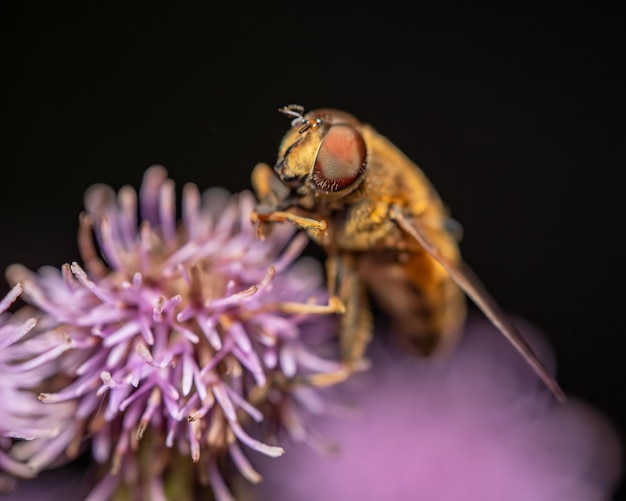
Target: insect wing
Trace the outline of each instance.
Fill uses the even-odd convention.
[[[537,357],[518,331],[491,296],[471,269],[465,265],[452,263],[445,258],[434,244],[430,242],[418,223],[414,223],[414,218],[407,216],[398,208],[394,207],[391,212],[391,216],[401,229],[410,235],[438,262],[443,266],[457,284],[480,309],[485,315],[500,331],[519,353],[548,388],[560,402],[564,402],[566,398],[564,392]]]

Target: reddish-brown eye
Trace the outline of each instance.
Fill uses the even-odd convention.
[[[347,188],[361,177],[365,170],[366,164],[366,147],[362,135],[350,125],[342,124],[332,125],[324,137],[315,160],[312,178],[314,183],[319,190],[327,192],[335,192]]]

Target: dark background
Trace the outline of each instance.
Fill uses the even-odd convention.
[[[623,193],[625,92],[623,17],[601,5],[553,4],[552,11],[508,3],[506,10],[466,10],[440,4],[439,10],[354,6],[350,15],[340,16],[334,8],[308,1],[277,12],[240,6],[150,10],[125,6],[103,6],[100,10],[1,2],[0,7],[0,100],[1,112],[0,183],[0,268],[19,261],[34,269],[47,263],[57,266],[77,258],[75,235],[84,190],[94,182],[138,185],[146,166],[163,163],[180,186],[191,180],[203,188],[219,184],[236,191],[249,187],[249,173],[256,161],[274,162],[278,143],[289,122],[275,110],[286,103],[301,103],[309,109],[331,106],[349,110],[391,139],[424,169],[465,229],[463,254],[504,307],[531,320],[548,334],[559,359],[559,378],[567,392],[593,403],[624,429],[626,422],[624,348],[626,338]]]

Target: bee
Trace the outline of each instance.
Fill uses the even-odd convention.
[[[402,343],[420,355],[430,355],[437,351],[449,349],[459,337],[466,313],[465,293],[503,334],[555,396],[561,401],[565,398],[562,390],[471,270],[462,261],[458,247],[459,227],[453,223],[441,199],[421,169],[386,138],[348,113],[333,109],[321,109],[307,112],[300,105],[289,105],[278,110],[293,120],[280,145],[277,161],[273,169],[263,162],[255,166],[251,181],[260,201],[252,219],[258,222],[260,236],[266,223],[290,222],[307,231],[308,235],[325,250],[330,310],[342,313],[340,343],[343,371],[318,384],[330,384],[343,379],[363,366],[365,350],[371,338],[372,320],[368,302],[368,292],[389,318]]]

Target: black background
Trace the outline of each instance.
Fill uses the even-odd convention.
[[[463,254],[505,308],[527,318],[545,330],[558,355],[560,380],[569,394],[581,397],[607,413],[623,431],[626,422],[624,348],[626,338],[623,193],[625,90],[623,17],[602,5],[553,4],[550,11],[507,2],[506,10],[469,10],[438,3],[437,11],[414,6],[406,8],[354,5],[349,14],[340,15],[335,7],[313,2],[293,3],[283,11],[242,5],[160,9],[100,3],[101,10],[2,2],[0,9],[0,99],[1,111],[0,186],[0,268],[19,261],[34,269],[45,264],[57,266],[77,258],[75,235],[84,189],[96,182],[139,185],[144,169],[155,162],[166,166],[179,187],[191,180],[203,188],[218,184],[235,191],[250,187],[249,173],[256,161],[274,162],[279,139],[289,124],[275,109],[287,103],[301,103],[309,109],[332,106],[345,109],[373,125],[421,165],[464,228]]]

